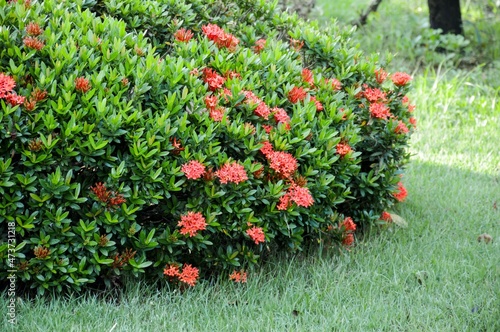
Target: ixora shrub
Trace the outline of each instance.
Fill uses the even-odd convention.
[[[333,27],[325,31],[287,15],[279,15],[264,1],[106,1],[97,3],[76,1],[0,2],[0,174],[1,276],[4,282],[9,274],[15,274],[17,282],[38,290],[79,290],[89,284],[115,284],[123,274],[163,278],[169,282],[193,286],[199,278],[222,273],[237,282],[246,282],[247,272],[265,254],[281,249],[297,250],[322,241],[333,246],[351,246],[357,228],[391,219],[387,209],[407,195],[401,183],[402,168],[409,158],[405,148],[416,121],[410,116],[413,107],[405,95],[411,78],[405,73],[386,74],[375,56],[366,57],[350,45],[348,33]]]

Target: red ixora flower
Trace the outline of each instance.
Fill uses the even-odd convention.
[[[294,104],[305,99],[307,95],[306,91],[301,87],[293,87],[291,91],[290,91],[288,95],[288,99]]]
[[[203,73],[204,78],[204,82],[208,84],[210,91],[214,91],[222,87],[226,80],[225,78],[217,74],[213,69],[209,68],[204,68]]]
[[[382,102],[387,100],[386,98],[386,94],[379,89],[377,88],[369,88],[367,87],[363,92],[364,97],[371,103],[374,103],[380,101]]]
[[[180,269],[178,265],[172,264],[168,264],[170,265],[166,265],[166,266],[163,273],[165,276],[172,277],[178,277],[180,274]]]
[[[381,68],[376,70],[375,71],[375,78],[378,84],[382,84],[384,82],[388,75],[388,73],[384,71],[385,70]]]
[[[239,39],[230,33],[226,33],[222,28],[215,24],[206,24],[208,25],[202,26],[202,30],[209,40],[211,40],[220,48],[224,47],[230,50],[230,51],[234,51],[239,43]]]
[[[302,77],[303,81],[307,83],[312,87],[314,87],[314,79],[312,71],[306,68],[305,67],[302,71]]]
[[[262,228],[260,227],[253,226],[252,228],[246,230],[247,235],[257,244],[261,243],[265,241],[265,235]]]
[[[192,160],[187,163],[183,165],[182,166],[181,171],[186,174],[184,175],[189,179],[197,179],[201,178],[204,174],[206,170],[205,166],[199,162],[195,160]]]
[[[222,166],[215,174],[219,179],[222,184],[226,184],[232,182],[237,184],[243,182],[248,179],[248,177],[244,167],[236,162],[227,163]]]
[[[268,155],[269,166],[278,173],[285,178],[289,178],[297,169],[298,165],[297,161],[294,156],[287,152],[279,151],[274,151]]]
[[[83,77],[79,77],[75,79],[75,88],[76,90],[81,92],[84,93],[88,92],[91,88],[91,86],[88,79],[87,79]]]
[[[337,154],[338,154],[343,157],[344,156],[350,152],[352,150],[348,143],[342,142],[341,142],[337,144],[336,149]]]
[[[181,28],[175,32],[174,36],[178,42],[188,42],[193,36],[193,32],[192,34],[191,30],[187,30],[183,28]]]
[[[254,46],[253,48],[254,52],[258,54],[259,53],[265,48],[267,42],[266,39],[260,39],[256,41]]]
[[[90,188],[94,193],[97,197],[98,200],[106,204],[108,208],[112,208],[122,204],[126,202],[126,200],[121,194],[117,194],[116,192],[109,191],[106,186],[106,185],[101,182],[97,182],[94,187],[90,187]]]
[[[266,105],[264,101],[261,101],[258,105],[254,112],[256,115],[265,119],[269,119],[268,118],[271,113],[271,112],[270,108]]]
[[[45,46],[43,42],[37,38],[35,37],[27,37],[23,39],[23,42],[26,47],[37,50],[40,50]]]
[[[184,264],[182,268],[182,272],[180,273],[178,277],[180,281],[185,283],[193,287],[196,283],[199,277],[199,272],[198,268],[194,267],[190,264]]]
[[[243,270],[237,271],[235,269],[229,277],[229,280],[232,280],[237,283],[246,283],[247,281],[247,273]]]
[[[407,195],[407,191],[403,184],[400,181],[398,184],[398,189],[397,191],[393,193],[393,196],[397,201],[402,202],[406,199]]]
[[[342,86],[342,83],[336,78],[332,78],[326,81],[329,82],[334,90],[337,91],[341,90]]]
[[[33,36],[38,36],[43,33],[43,31],[38,24],[34,22],[30,22],[26,27],[25,29],[28,35]]]
[[[5,96],[6,101],[10,103],[11,106],[21,105],[25,102],[25,98],[24,96],[20,96],[14,93],[10,93]]]
[[[347,233],[342,241],[342,244],[346,246],[351,246],[354,242],[354,235],[352,233]]]
[[[342,225],[347,232],[352,232],[356,230],[356,225],[351,217],[346,217],[343,222]]]
[[[269,141],[265,141],[261,144],[263,144],[263,146],[260,150],[264,155],[267,158],[269,158],[270,154],[274,152],[274,150],[272,145]]]
[[[212,95],[212,96],[207,95],[204,99],[207,109],[211,110],[215,109],[218,103],[218,99],[216,95]]]
[[[290,39],[290,44],[296,51],[300,51],[303,46],[304,46],[304,41],[298,40],[291,38]]]
[[[290,118],[286,111],[285,110],[281,108],[276,107],[271,110],[273,114],[274,118],[277,123],[281,123],[285,124],[287,129],[290,129]]]
[[[404,122],[400,120],[396,128],[395,129],[395,133],[398,134],[405,134],[409,132],[409,130],[405,123]]]
[[[393,82],[396,86],[404,86],[409,83],[412,79],[412,78],[409,74],[402,72],[395,72],[391,77],[391,78]]]
[[[223,117],[224,117],[225,109],[222,107],[217,107],[213,109],[210,109],[209,114],[210,118],[215,121],[218,122],[222,121]]]
[[[205,230],[207,225],[206,221],[202,214],[198,212],[189,211],[186,215],[182,215],[180,220],[177,225],[181,227],[180,233],[183,235],[189,234],[189,238],[194,236],[199,232],[197,231]]]
[[[387,222],[392,222],[392,219],[391,214],[385,211],[383,211],[379,219]]]
[[[4,98],[13,91],[13,90],[16,85],[16,84],[14,80],[11,76],[5,75],[4,73],[0,73],[0,99]]]
[[[371,103],[369,108],[371,116],[375,118],[383,119],[387,119],[391,116],[389,107],[385,104],[381,102],[377,102],[375,103]]]
[[[417,127],[417,121],[414,117],[410,117],[409,120],[409,121],[415,129],[416,125]]]
[[[323,110],[324,108],[320,101],[316,99],[316,97],[315,96],[311,96],[310,99],[310,101],[314,102],[315,104],[316,109],[318,112]]]

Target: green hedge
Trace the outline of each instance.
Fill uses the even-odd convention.
[[[376,56],[367,57],[350,44],[349,33],[335,26],[324,30],[293,17],[277,13],[266,1],[103,1],[55,1],[6,3],[0,0],[0,174],[1,276],[4,280],[14,268],[19,282],[37,290],[81,290],[86,284],[115,282],[124,274],[164,277],[171,282],[192,285],[201,277],[224,272],[237,282],[246,279],[246,271],[260,261],[262,254],[284,249],[297,250],[322,241],[333,246],[352,245],[354,229],[380,222],[381,213],[407,194],[400,184],[402,168],[408,159],[406,148],[414,123],[406,95],[409,77],[401,72],[385,78]],[[15,246],[7,231],[15,228]]]

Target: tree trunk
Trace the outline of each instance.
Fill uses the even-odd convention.
[[[459,34],[463,35],[462,19],[461,15],[460,6],[460,0],[428,0],[429,11],[430,25],[432,29],[441,29],[444,34]]]

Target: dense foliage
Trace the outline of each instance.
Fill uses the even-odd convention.
[[[374,56],[366,57],[349,43],[349,33],[334,27],[323,31],[294,17],[277,13],[266,1],[137,0],[121,1],[55,1],[6,3],[0,0],[0,208],[2,280],[13,268],[19,281],[43,293],[47,289],[81,289],[85,284],[116,282],[122,274],[165,276],[170,281],[194,286],[199,277],[222,272],[239,282],[245,281],[247,269],[258,262],[263,253],[282,249],[301,250],[306,244],[352,245],[356,228],[379,222],[382,212],[407,195],[399,180],[408,157],[405,148],[416,121],[410,116],[413,107],[405,96],[410,77],[403,73],[387,74]],[[16,242],[9,237],[14,228]]]

